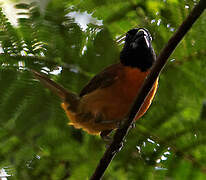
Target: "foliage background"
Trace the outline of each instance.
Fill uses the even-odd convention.
[[[12,176],[8,179],[23,179],[62,180],[71,179],[76,180],[89,178],[94,170],[105,149],[105,145],[99,137],[89,135],[82,131],[66,125],[68,121],[60,105],[60,100],[34,79],[29,71],[30,68],[46,73],[54,80],[71,90],[78,93],[88,80],[104,67],[118,61],[118,54],[121,48],[115,40],[130,29],[137,26],[148,28],[153,36],[153,46],[157,54],[197,2],[196,0],[106,0],[102,1],[96,0],[53,0],[46,3],[42,9],[41,3],[29,3],[15,5],[18,10],[18,26],[11,25],[1,8],[0,15],[0,111],[0,168],[4,168]],[[206,62],[205,58],[206,50],[206,17],[204,13],[186,36],[173,54],[160,77],[159,89],[151,107],[144,117],[136,123],[136,128],[131,130],[128,136],[123,149],[113,161],[107,171],[103,179],[110,180],[142,179],[146,180],[165,179],[205,179],[206,155],[206,139],[205,135],[206,119],[205,91],[206,81]],[[78,23],[72,13],[81,14],[89,14],[93,17],[84,29]]]

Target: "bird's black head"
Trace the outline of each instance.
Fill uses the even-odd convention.
[[[136,29],[131,29],[131,30],[127,32],[124,46],[120,54],[120,59],[121,63],[127,66],[136,67],[137,67],[142,71],[147,71],[153,64],[156,58],[156,56],[152,47],[151,40],[152,42],[152,38],[148,30],[144,28],[134,28]]]

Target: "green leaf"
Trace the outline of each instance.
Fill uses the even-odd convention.
[[[29,3],[20,3],[15,6],[18,10],[18,26],[13,26],[0,8],[0,134],[0,167],[5,169],[11,175],[10,179],[39,179],[44,180],[89,179],[100,159],[105,149],[105,145],[99,137],[89,135],[79,129],[67,125],[68,120],[60,105],[61,101],[51,92],[43,87],[30,73],[30,68],[43,73],[69,90],[79,93],[86,83],[97,73],[107,66],[114,63],[119,62],[119,53],[122,47],[115,42],[118,37],[125,34],[129,29],[136,27],[145,27],[150,31],[153,37],[153,46],[157,55],[175,31],[197,2],[192,1],[172,0],[165,1],[137,0],[124,1],[120,0],[105,1],[93,0],[86,0],[82,1],[76,0],[53,0],[46,3],[42,0],[39,4]],[[167,179],[205,179],[206,149],[206,138],[205,133],[206,123],[202,115],[205,104],[206,94],[205,88],[206,78],[205,44],[206,40],[206,17],[204,13],[184,38],[170,58],[168,63],[160,76],[158,90],[152,105],[148,111],[136,124],[136,128],[131,130],[121,151],[114,159],[104,176],[105,179],[148,179],[152,180]],[[78,19],[78,14],[86,14],[84,19]],[[84,22],[85,29],[79,24]],[[71,17],[71,12],[77,15]],[[99,25],[97,20],[102,21]]]

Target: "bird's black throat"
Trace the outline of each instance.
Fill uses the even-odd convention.
[[[141,28],[129,30],[125,39],[125,43],[123,48],[120,54],[120,61],[123,65],[133,67],[139,68],[140,70],[144,72],[151,68],[156,58],[156,56],[151,44],[151,36],[147,30],[142,28]]]

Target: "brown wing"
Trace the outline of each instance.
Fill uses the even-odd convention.
[[[110,66],[106,68],[101,72],[92,78],[88,84],[82,89],[79,96],[81,97],[99,88],[104,88],[109,86],[115,82],[118,78],[118,72],[122,67],[123,66],[119,63]]]

